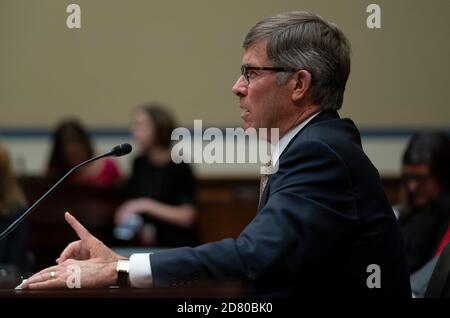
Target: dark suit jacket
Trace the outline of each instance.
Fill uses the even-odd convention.
[[[155,287],[193,286],[207,282],[238,280],[250,287],[258,294],[276,296],[319,296],[340,297],[357,296],[410,297],[410,288],[402,239],[397,222],[383,190],[378,172],[363,152],[359,132],[350,119],[340,119],[336,112],[322,112],[307,124],[290,143],[280,157],[278,172],[270,176],[256,216],[236,239],[230,238],[192,248],[183,247],[150,255],[153,278]],[[366,271],[371,263],[380,267],[381,288],[368,288],[367,281],[374,282],[373,271]]]

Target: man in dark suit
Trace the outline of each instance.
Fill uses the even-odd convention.
[[[64,287],[67,276],[64,271],[68,265],[77,264],[81,269],[81,286],[94,287],[112,285],[125,271],[134,287],[173,287],[233,281],[237,281],[247,287],[252,293],[277,296],[364,296],[409,297],[410,290],[401,235],[392,210],[383,191],[378,173],[362,150],[359,132],[351,120],[340,118],[336,111],[341,107],[346,83],[350,70],[350,48],[344,34],[334,25],[315,15],[305,12],[290,12],[266,19],[253,26],[244,40],[244,54],[240,77],[231,90],[239,97],[245,128],[278,128],[280,139],[271,163],[278,170],[269,177],[261,197],[257,215],[236,239],[228,239],[191,248],[185,247],[150,254],[133,254],[129,260],[125,260],[111,251],[91,235],[70,215],[66,214],[67,221],[74,227],[81,239],[67,247],[58,260],[58,265],[44,270],[30,278],[25,287],[34,288]]]

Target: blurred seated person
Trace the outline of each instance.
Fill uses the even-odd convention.
[[[53,135],[53,145],[48,168],[48,177],[54,179],[58,179],[68,172],[73,167],[94,156],[94,152],[90,138],[87,132],[83,127],[81,123],[75,120],[64,120],[56,129]],[[120,183],[121,179],[121,173],[117,165],[113,159],[108,157],[91,163],[82,168],[69,178],[69,182],[86,185],[102,187],[114,186]]]
[[[24,212],[26,205],[26,200],[24,195],[13,172],[12,166],[9,155],[6,149],[0,143],[0,233],[4,230],[17,218]],[[27,223],[25,221],[17,228],[2,240],[0,242],[0,264],[14,265],[17,269],[24,270],[28,267],[26,255]]]
[[[162,105],[150,104],[134,109],[132,121],[132,133],[135,144],[140,148],[141,154],[134,160],[131,174],[127,186],[127,196],[129,200],[119,207],[115,216],[116,224],[120,226],[115,229],[115,237],[122,239],[137,239],[141,245],[162,247],[193,246],[197,243],[195,225],[196,214],[195,203],[195,180],[190,166],[183,162],[176,164],[171,159],[171,134],[175,126],[173,119]],[[134,228],[132,232],[126,231],[127,224]]]
[[[402,169],[402,185],[400,193],[401,203],[399,221],[404,238],[409,272],[413,273],[419,270],[433,258],[449,225],[450,217],[450,141],[444,133],[417,133],[411,139],[403,156]]]

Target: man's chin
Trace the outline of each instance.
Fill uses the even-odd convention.
[[[246,131],[249,129],[254,130],[254,128],[252,124],[248,122],[244,122],[243,124],[243,128],[245,132]]]
[[[430,204],[431,203],[427,200],[414,200],[413,202],[413,206],[416,208],[422,209],[427,208]]]

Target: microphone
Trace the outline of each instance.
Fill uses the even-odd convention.
[[[131,145],[127,143],[126,143],[115,146],[108,154],[107,154],[104,156],[111,155],[118,157],[126,155],[130,153],[132,149]]]
[[[95,157],[87,160],[81,163],[74,167],[70,170],[59,180],[43,195],[31,206],[19,217],[8,226],[0,235],[0,241],[2,240],[14,230],[32,211],[64,181],[72,174],[77,170],[85,165],[97,160],[105,157],[114,156],[118,157],[126,155],[130,153],[132,149],[131,144],[126,143],[115,146],[112,150],[107,153]]]

